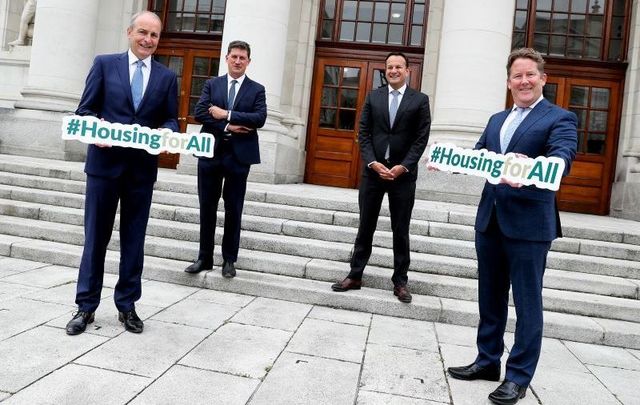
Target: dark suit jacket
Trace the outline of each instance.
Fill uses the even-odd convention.
[[[397,111],[393,126],[390,126],[389,111],[389,96],[388,85],[369,92],[361,114],[358,139],[363,162],[365,166],[374,161],[385,163],[384,157],[388,144],[390,149],[389,161],[391,165],[401,164],[409,170],[409,175],[416,179],[418,162],[427,146],[431,121],[428,96],[422,93],[407,87]],[[373,170],[368,168],[364,170]]]
[[[486,231],[495,204],[497,220],[503,234],[509,238],[533,241],[551,241],[557,237],[562,236],[560,223],[554,191],[527,186],[518,189],[505,184],[494,185],[486,181],[483,191],[476,218],[475,230],[482,232]],[[531,158],[535,158],[539,156],[558,157],[565,161],[565,175],[569,173],[577,149],[577,118],[575,114],[559,107],[544,99],[527,115],[515,132],[507,148],[506,153],[512,152],[524,154]],[[492,115],[484,132],[474,148],[478,149],[484,148],[500,154],[500,130],[511,109]]]
[[[76,113],[83,116],[91,115],[109,122],[125,124],[137,124],[154,129],[167,128],[178,132],[177,113],[177,81],[175,73],[156,61],[152,61],[149,81],[142,100],[137,111],[134,110],[131,92],[129,75],[128,52],[123,53],[97,56],[87,77],[84,91]],[[120,177],[125,172],[143,181],[155,181],[157,176],[157,155],[150,154],[143,150],[123,147],[100,148],[94,145],[88,145],[85,172],[90,175],[112,178]]]
[[[231,145],[234,155],[238,162],[248,165],[260,163],[259,143],[257,129],[264,126],[267,115],[265,87],[246,76],[236,94],[233,107],[228,106],[227,75],[209,79],[205,84],[200,99],[195,108],[195,118],[203,124],[202,132],[211,133],[215,138],[214,150],[218,150],[218,146],[224,135],[224,129],[227,124],[241,125],[254,129],[246,134],[233,134],[228,141]],[[231,121],[213,119],[208,111],[211,104],[231,111]]]

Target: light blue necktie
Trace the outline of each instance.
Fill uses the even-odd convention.
[[[231,82],[231,86],[229,90],[228,97],[228,110],[232,110],[236,93],[236,89],[235,87],[237,83],[237,80],[232,80]]]
[[[131,89],[133,102],[135,111],[137,110],[143,96],[143,80],[142,67],[144,64],[142,60],[138,60],[136,63],[136,67],[131,83]]]
[[[504,135],[501,141],[501,152],[504,154],[516,130],[521,123],[524,119],[527,108],[516,107],[516,114],[513,120],[509,124],[505,130]]]
[[[389,107],[389,119],[390,127],[394,127],[393,126],[399,105],[398,101],[398,97],[400,93],[398,90],[392,90],[391,92],[392,98]],[[390,155],[390,147],[388,144],[384,157],[388,162]]]

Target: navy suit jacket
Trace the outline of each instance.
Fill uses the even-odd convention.
[[[224,130],[227,124],[242,125],[253,129],[248,134],[232,134],[227,142],[231,142],[233,153],[237,161],[243,164],[248,165],[260,163],[259,143],[257,129],[263,127],[266,121],[267,113],[265,87],[246,76],[236,94],[233,107],[228,106],[228,87],[227,75],[209,79],[205,84],[200,99],[195,108],[195,118],[203,125],[202,132],[211,133],[215,138],[214,150],[218,150],[218,146],[225,134]],[[211,105],[231,111],[231,121],[214,119],[208,111]]]
[[[137,111],[134,109],[130,86],[128,52],[123,53],[97,56],[87,77],[84,91],[76,113],[83,116],[91,115],[109,122],[125,124],[137,124],[154,129],[167,128],[175,132],[179,131],[177,119],[177,81],[176,74],[158,62],[152,60],[149,80],[142,100]],[[125,173],[142,181],[155,181],[157,176],[157,156],[140,149],[119,147],[101,148],[93,145],[88,146],[85,168],[86,174],[109,178],[117,178]]]
[[[514,188],[506,184],[494,185],[486,181],[476,216],[475,230],[482,232],[486,231],[495,205],[496,217],[502,233],[509,238],[532,241],[550,241],[562,235],[560,221],[554,191],[530,186]],[[577,149],[577,118],[575,114],[559,107],[543,98],[529,113],[516,130],[505,152],[521,153],[533,159],[539,156],[558,157],[565,161],[565,176],[569,173]],[[500,130],[511,110],[508,109],[492,116],[475,148],[501,153],[500,142]]]
[[[366,99],[361,115],[358,139],[363,162],[365,166],[374,161],[383,163],[387,147],[389,146],[389,160],[392,165],[401,165],[407,168],[413,179],[417,178],[417,169],[418,163],[427,145],[431,121],[428,96],[422,93],[407,87],[397,111],[393,126],[390,125],[389,110],[389,97],[388,86],[383,86],[369,93]],[[373,170],[368,167],[364,170]]]

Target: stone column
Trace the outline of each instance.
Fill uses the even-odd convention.
[[[265,86],[268,110],[268,117],[265,126],[258,131],[260,142],[261,164],[253,167],[250,176],[250,180],[273,183],[288,182],[287,165],[300,159],[297,140],[290,133],[290,129],[283,124],[284,116],[282,112],[281,99],[284,78],[291,0],[235,0],[227,1],[219,71],[221,75],[227,73],[227,65],[225,59],[228,44],[234,40],[243,40],[251,45],[251,62],[246,72],[247,76]],[[181,156],[181,166],[189,161]],[[187,166],[178,171],[189,171]]]
[[[31,61],[27,83],[21,92],[24,98],[15,104],[15,108],[64,112],[65,111],[74,111],[79,101],[84,85],[85,78],[93,59],[96,39],[96,27],[98,23],[98,0],[38,0],[34,24],[35,28],[31,54]]]
[[[480,1],[448,0],[444,4],[438,52],[437,80],[434,97],[434,107],[430,143],[448,141],[464,147],[473,146],[483,130],[489,116],[505,106],[506,88],[506,77],[505,66],[507,57],[510,51],[515,7],[515,0],[494,0]]]

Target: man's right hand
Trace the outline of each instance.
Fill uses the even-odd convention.
[[[230,124],[227,127],[227,131],[238,134],[244,134],[249,133],[252,129],[248,127],[240,125]]]
[[[381,163],[377,162],[375,162],[370,165],[371,169],[378,173],[380,177],[384,180],[394,180],[394,176],[390,169],[389,169]]]

